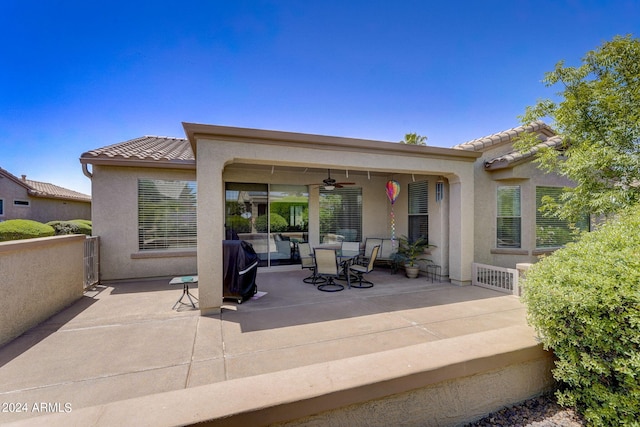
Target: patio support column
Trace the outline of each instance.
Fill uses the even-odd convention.
[[[199,307],[202,315],[220,314],[223,299],[223,267],[222,244],[224,237],[224,183],[222,177],[224,166],[224,159],[215,153],[215,144],[197,141],[197,181],[198,189],[197,224],[198,236],[197,251]]]
[[[462,178],[458,176],[449,177],[450,189],[450,221],[449,230],[450,234],[449,243],[449,276],[452,283],[458,285],[467,285],[471,284],[471,274],[474,252],[474,194],[473,173],[472,170],[468,177]]]

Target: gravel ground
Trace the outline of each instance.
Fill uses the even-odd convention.
[[[509,426],[532,427],[574,427],[587,426],[582,418],[571,409],[564,408],[557,404],[554,396],[550,394],[528,400],[517,405],[505,408],[471,424],[468,424],[464,427],[505,427]]]

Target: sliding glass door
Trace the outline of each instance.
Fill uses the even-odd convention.
[[[252,244],[261,261],[260,266],[299,264],[300,260],[297,248],[297,243],[308,241],[308,190],[306,186],[294,185],[273,185],[253,183],[226,183],[226,196],[225,225],[228,239],[236,237]]]

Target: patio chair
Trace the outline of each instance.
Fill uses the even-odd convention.
[[[298,243],[298,248],[301,264],[302,269],[309,269],[313,273],[309,276],[303,279],[303,282],[316,285],[317,284],[326,282],[326,279],[317,275],[316,270],[316,265],[314,256],[309,243]]]
[[[364,254],[359,257],[356,262],[362,265],[367,265],[371,257],[374,247],[378,246],[382,246],[383,239],[377,238],[366,238],[365,245]]]
[[[380,245],[374,247],[372,251],[371,256],[367,265],[354,264],[349,267],[349,274],[353,273],[357,276],[357,280],[354,284],[349,280],[349,287],[360,288],[370,288],[374,286],[372,282],[363,278],[364,274],[370,273],[374,268],[374,264],[380,249]]]
[[[321,277],[326,279],[326,283],[316,285],[318,290],[326,292],[334,292],[341,291],[345,288],[343,285],[335,282],[335,279],[340,276],[340,269],[336,250],[332,249],[323,249],[319,248],[315,250],[316,274]]]
[[[359,253],[360,251],[360,242],[348,241],[343,241],[341,244],[341,250],[343,254],[345,253],[350,254]]]

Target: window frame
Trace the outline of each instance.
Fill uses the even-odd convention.
[[[158,251],[192,250],[197,248],[197,181],[191,180],[148,178],[139,178],[137,191],[138,199],[137,221],[138,231],[138,248],[139,252]],[[157,188],[160,183],[165,189]],[[148,185],[153,185],[154,192]],[[156,221],[151,216],[157,216]]]
[[[574,225],[570,224],[569,221],[545,215],[540,209],[542,205],[542,199],[548,196],[553,197],[556,202],[561,203],[560,197],[565,188],[556,186],[546,186],[543,185],[535,187],[535,207],[536,211],[535,218],[535,246],[536,250],[546,250],[559,248],[574,240],[573,232],[576,228],[589,231],[589,219],[588,214],[585,218]],[[540,232],[540,227],[546,227],[552,229],[544,233]],[[542,189],[549,190],[545,194],[541,194]],[[544,226],[539,226],[539,222],[543,222]]]
[[[322,186],[319,190],[319,238],[321,243],[330,243],[330,239],[327,239],[327,235],[343,236],[344,241],[362,241],[363,209],[363,202],[362,187],[349,186],[326,191]],[[325,210],[332,208],[344,209],[346,205],[351,212],[345,215],[340,214],[337,218],[323,220]],[[343,195],[339,204],[328,199],[333,195]],[[350,197],[349,204],[345,205],[343,199],[345,195]],[[335,227],[328,227],[330,221],[336,221]],[[342,222],[342,227],[337,223]],[[348,228],[343,226],[348,224]],[[349,233],[345,233],[348,229]]]
[[[429,180],[409,182],[407,189],[408,195],[408,236],[410,241],[414,241],[423,236],[428,242],[429,236]]]
[[[496,191],[496,248],[517,249],[522,248],[522,189],[520,185],[498,185]],[[504,207],[501,203],[509,195],[506,191],[511,191],[514,193],[509,206],[505,203]],[[504,243],[506,236],[511,237],[512,243]],[[505,192],[504,196],[501,195],[501,191]],[[511,230],[503,231],[511,227]],[[514,198],[517,194],[517,200]]]

